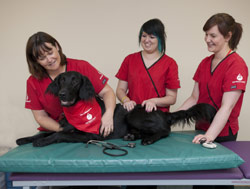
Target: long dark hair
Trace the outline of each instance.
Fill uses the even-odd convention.
[[[48,43],[49,43],[55,47],[57,47],[59,50],[59,54],[61,58],[61,65],[65,65],[66,63],[66,56],[63,54],[62,49],[60,45],[57,40],[48,34],[44,32],[38,32],[34,34],[28,39],[26,47],[26,57],[28,65],[29,71],[30,72],[32,76],[36,77],[38,79],[42,79],[49,76],[48,75],[46,69],[43,68],[37,61],[38,57],[42,55],[42,52],[47,52],[51,50],[52,49],[45,44]]]
[[[227,37],[229,34],[230,31],[232,34],[231,38],[229,42],[229,46],[231,50],[237,49],[237,45],[238,45],[242,35],[243,29],[242,30],[242,25],[239,23],[235,22],[235,19],[230,15],[226,13],[219,13],[210,17],[205,24],[203,28],[204,33],[214,26],[217,25],[220,33],[225,37]]]
[[[157,37],[158,41],[158,49],[161,53],[165,53],[166,45],[165,46],[166,40],[166,36],[164,24],[158,19],[151,19],[143,24],[140,30],[139,35],[139,43],[140,45],[142,33],[145,32],[150,35],[155,35]]]

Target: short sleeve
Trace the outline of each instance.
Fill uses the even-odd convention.
[[[199,82],[200,80],[199,81],[200,77],[201,63],[196,70],[195,75],[194,73],[193,79],[194,81]]]
[[[229,67],[225,74],[224,82],[223,87],[223,91],[226,92],[236,90],[240,90],[245,91],[247,82],[248,74],[248,69],[245,63],[241,62],[233,62]]]
[[[117,78],[124,81],[128,81],[128,67],[129,61],[127,56],[122,63],[120,68],[119,69],[117,74],[115,75],[116,77]]]
[[[177,63],[173,60],[169,67],[168,72],[166,75],[166,79],[165,88],[171,89],[175,89],[180,88],[180,82],[178,74],[178,67]]]
[[[27,80],[26,91],[27,91],[26,95],[25,108],[35,110],[42,110],[43,108],[42,104],[40,103],[39,99],[35,85],[32,81],[33,80],[29,79]]]

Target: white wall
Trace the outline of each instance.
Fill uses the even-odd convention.
[[[200,0],[90,0],[0,0],[0,55],[1,59],[0,66],[0,146],[15,146],[15,140],[20,137],[26,136],[36,132],[37,125],[33,118],[31,111],[24,108],[26,89],[26,80],[29,75],[25,55],[25,48],[27,40],[32,34],[38,31],[44,31],[55,37],[61,45],[67,57],[83,59],[88,61],[110,78],[110,84],[115,91],[117,80],[114,76],[125,56],[140,49],[138,45],[138,33],[141,26],[144,22],[152,18],[158,18],[162,20],[166,27],[167,35],[167,44],[166,53],[177,61],[179,68],[179,74],[182,88],[178,91],[178,102],[171,108],[174,110],[181,105],[186,98],[190,95],[193,87],[193,82],[192,77],[197,66],[204,57],[209,55],[204,40],[204,35],[202,28],[206,20],[212,15],[219,12],[225,12],[230,14],[239,22],[243,24],[244,33],[237,52],[244,58],[248,65],[250,61],[250,21],[249,0],[209,0],[211,1]],[[248,87],[246,93],[240,118],[240,128],[238,140],[249,140],[249,130],[248,121],[250,101]]]

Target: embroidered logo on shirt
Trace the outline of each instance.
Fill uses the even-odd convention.
[[[235,85],[231,86],[231,89],[236,89],[237,87],[238,86]]]
[[[102,73],[98,71],[98,72],[100,75],[99,79],[102,80],[102,81],[103,86],[106,82],[106,79]]]
[[[27,94],[26,99],[26,103],[30,103],[31,101],[28,96]]]
[[[243,76],[239,73],[236,78],[236,81],[232,81],[232,83],[246,83],[246,81],[243,81]]]
[[[240,81],[244,78],[243,77],[240,73],[237,77],[237,80]]]

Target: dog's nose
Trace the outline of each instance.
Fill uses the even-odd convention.
[[[64,91],[60,91],[58,95],[60,99],[64,99],[66,96],[66,92]]]

